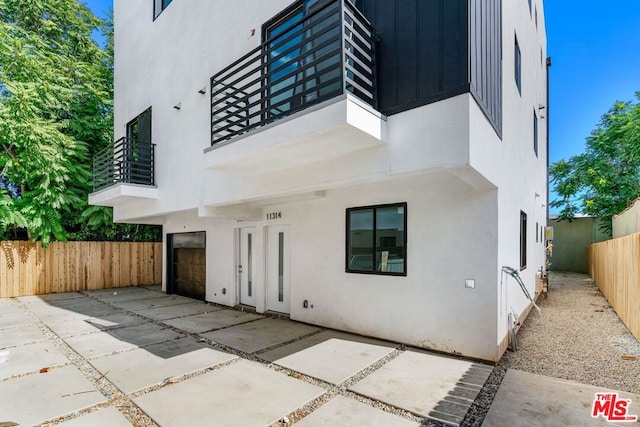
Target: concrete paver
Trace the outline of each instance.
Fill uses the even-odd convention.
[[[490,367],[466,361],[434,355],[419,351],[406,351],[348,389],[360,394],[406,410],[417,415],[443,421],[453,425],[459,425],[479,391],[491,372]]]
[[[92,296],[105,295],[122,294],[129,293],[144,292],[150,290],[145,287],[129,286],[128,287],[108,288],[99,289],[91,290],[84,291],[84,294]]]
[[[59,368],[55,368],[46,373],[29,375],[0,383],[0,406],[1,422],[11,422],[21,425],[33,425],[106,401],[105,397],[72,365]]]
[[[136,300],[141,299],[151,298],[158,295],[155,291],[151,291],[143,288],[122,288],[127,290],[114,289],[111,293],[105,293],[91,294],[91,298],[92,297],[104,302],[112,303],[126,301],[132,301]]]
[[[215,311],[222,310],[222,307],[217,306],[201,302],[194,302],[193,301],[187,304],[183,304],[166,307],[162,307],[140,310],[131,310],[138,314],[155,320],[166,320],[170,319]]]
[[[185,338],[161,343],[114,355],[93,359],[90,363],[125,393],[131,393],[162,382],[166,378],[177,377],[209,367],[237,358],[237,356],[216,350],[204,344],[196,342],[193,338]]]
[[[595,393],[610,392],[614,391],[588,385],[510,369],[506,374],[484,421],[483,427],[500,427],[506,425],[517,427],[527,427],[533,425],[543,425],[547,427],[559,427],[570,426],[577,427],[638,425],[634,423],[611,423],[601,418],[592,418],[591,414]],[[619,392],[619,399],[631,399],[631,403],[628,409],[628,415],[636,415],[640,418],[640,395]]]
[[[74,350],[83,356],[89,358],[109,354],[115,352],[160,342],[175,339],[181,335],[170,329],[149,323],[145,324],[105,331],[92,334],[74,336],[65,338],[64,339]]]
[[[139,406],[158,424],[168,426],[218,425],[223,426],[267,426],[324,393],[324,389],[279,373],[253,362],[243,360],[210,372],[135,398],[134,402]]]
[[[189,303],[194,301],[191,299],[176,295],[169,296],[155,293],[147,298],[128,301],[118,301],[111,303],[116,307],[131,311],[150,309],[158,307],[170,306]]]
[[[42,295],[30,296],[18,297],[17,299],[23,303],[28,306],[32,304],[46,303],[47,302],[65,300],[79,298],[84,298],[85,296],[77,292],[65,292],[61,293],[54,293]]]
[[[321,328],[281,319],[266,318],[252,322],[235,326],[212,332],[200,334],[202,336],[235,349],[249,353],[261,350],[320,330]]]
[[[18,326],[22,327],[22,326],[37,322],[38,320],[35,316],[27,311],[23,311],[18,307],[15,308],[11,307],[0,307],[0,330],[5,328],[9,328]]]
[[[257,314],[226,309],[185,317],[165,321],[165,323],[183,330],[194,333],[199,333],[230,326],[265,317]]]
[[[37,371],[43,368],[69,363],[67,358],[56,348],[53,342],[46,341],[27,345],[9,348],[0,350],[0,380],[16,375]]]
[[[78,303],[61,307],[53,305],[30,307],[31,310],[38,319],[45,323],[64,320],[67,321],[86,318],[103,316],[104,315],[117,313],[119,310],[108,305],[100,302],[87,299],[88,300],[79,300]]]
[[[306,427],[324,427],[347,426],[390,427],[404,427],[419,426],[420,424],[383,411],[346,397],[338,395],[304,418],[299,422],[295,426]]]
[[[381,341],[334,331],[325,331],[320,333],[259,355],[262,358],[284,367],[328,382],[336,385],[377,361],[394,350],[394,345]]]
[[[103,315],[99,317],[84,318],[80,318],[73,321],[64,320],[58,321],[52,321],[47,324],[48,327],[61,337],[65,337],[106,330],[126,326],[130,326],[147,322],[146,320],[136,316],[124,313],[116,312],[117,313]]]
[[[16,302],[10,299],[0,299],[0,321],[3,316],[8,316],[24,312],[24,311],[17,301]]]
[[[46,340],[47,338],[36,324],[30,324],[23,326],[3,329],[0,333],[0,349],[8,347]]]
[[[89,426],[94,427],[130,427],[131,425],[127,419],[114,407],[110,407],[101,409],[59,424],[60,425],[66,427],[85,427]]]

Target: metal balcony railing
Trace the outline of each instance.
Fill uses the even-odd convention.
[[[307,12],[305,17],[293,22],[257,47],[213,76],[211,80],[211,145],[217,144],[344,93],[351,93],[371,105],[376,107],[375,48],[374,32],[371,25],[349,0],[321,0]]]
[[[117,140],[113,145],[102,150],[94,156],[93,169],[93,190],[97,191],[115,184],[122,183],[149,185],[155,185],[154,176],[154,158],[155,144],[140,141],[130,138],[123,137]]]

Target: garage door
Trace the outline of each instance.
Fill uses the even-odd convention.
[[[167,263],[168,293],[176,294],[205,301],[206,263],[205,232],[194,232],[192,233],[176,233],[167,235],[168,258]]]

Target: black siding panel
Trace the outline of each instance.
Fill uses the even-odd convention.
[[[445,0],[443,3],[442,24],[443,28],[443,42],[442,46],[443,62],[441,69],[443,73],[443,85],[442,89],[447,90],[457,87],[461,83],[467,82],[467,2]]]
[[[501,16],[501,0],[469,0],[469,46],[470,82],[471,92],[478,104],[494,127],[497,133],[501,136],[502,120],[502,82],[501,63],[502,59]]]
[[[416,20],[417,0],[398,0],[396,3],[396,23],[402,25],[397,25],[395,37],[396,41],[397,69],[397,75],[401,76],[402,80],[397,86],[397,100],[403,100],[407,99],[411,100],[417,98],[418,94],[417,83],[417,76],[419,68],[418,60],[417,39],[417,24]]]
[[[431,94],[438,93],[442,85],[442,74],[440,71],[442,49],[440,48],[442,37],[441,27],[439,24],[441,20],[441,0],[424,0],[418,2],[417,13],[417,19],[422,25],[419,26],[418,42],[418,62],[419,66],[418,75],[418,99],[423,99],[428,98]]]
[[[378,39],[378,109],[387,115],[396,113],[450,97],[469,91],[468,15],[467,10],[469,0],[357,0],[356,4],[374,27]]]

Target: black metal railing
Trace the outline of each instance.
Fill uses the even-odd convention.
[[[304,17],[292,22],[288,28],[282,28],[279,32],[211,78],[211,119],[212,145],[222,142],[331,98],[349,92],[371,105],[376,107],[375,52],[374,32],[371,25],[349,0],[320,0]]]
[[[130,138],[123,137],[117,140],[113,145],[102,150],[94,156],[93,169],[93,186],[94,192],[118,183],[124,183],[148,185],[155,185],[154,176],[154,158],[155,144],[140,141]]]

